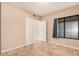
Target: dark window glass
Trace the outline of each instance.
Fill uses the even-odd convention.
[[[56,38],[57,36],[57,19],[55,19],[54,22],[53,33],[53,37]]]
[[[73,17],[66,18],[65,21],[65,37],[68,38],[78,38],[78,17],[77,16],[73,16]]]
[[[79,38],[79,15],[74,15],[76,16],[72,16],[60,18],[54,20],[54,24],[53,33],[53,37],[55,37],[58,38],[56,37],[60,38],[64,38],[77,39]]]
[[[63,19],[59,19],[58,22],[58,37],[62,37],[63,39],[64,35],[64,19],[62,18]]]

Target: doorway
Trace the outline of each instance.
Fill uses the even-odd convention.
[[[25,40],[27,45],[34,43],[35,40],[40,41],[45,41],[46,43],[46,20],[42,21],[37,20],[32,18],[26,18],[25,23]]]

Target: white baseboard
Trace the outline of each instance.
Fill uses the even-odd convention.
[[[71,48],[74,49],[79,49],[78,47],[75,47],[63,44],[52,42],[47,42],[49,43],[62,46],[65,47]]]
[[[24,46],[27,46],[27,44],[23,44],[23,45],[15,47],[10,49],[4,50],[1,51],[1,53],[7,52],[12,50],[20,48]]]
[[[43,40],[38,39],[40,40],[36,40],[33,42],[47,42]]]
[[[31,43],[33,42],[29,43],[28,43],[15,47],[5,50],[1,50],[1,53],[7,52],[12,50],[20,48],[24,46],[28,46],[33,44],[35,42]]]
[[[79,49],[79,48],[71,46],[65,45],[59,43],[51,42],[47,42],[49,43],[62,46],[67,47],[74,49]],[[0,51],[2,52],[1,53],[7,52],[15,49],[20,48],[24,46],[29,46],[26,44],[19,46],[9,49]],[[35,40],[38,42],[39,42],[39,40]],[[46,41],[42,41],[40,42],[44,42]],[[30,43],[30,45],[31,45],[31,44]]]

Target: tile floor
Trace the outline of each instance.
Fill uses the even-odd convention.
[[[73,49],[61,46],[59,46],[54,44],[42,42],[38,42],[36,43],[28,46],[24,46],[24,47],[13,50],[3,53],[2,52],[2,56],[79,56],[79,50],[77,49]]]

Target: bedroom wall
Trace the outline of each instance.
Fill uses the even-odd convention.
[[[25,10],[18,7],[14,5],[7,3],[1,3],[1,50],[3,51],[14,48],[20,46],[24,45],[28,42],[26,41],[25,40],[25,19],[29,18],[30,17],[34,19],[33,16],[33,14],[27,11],[25,11]]]
[[[0,17],[0,55],[1,53],[1,16]],[[1,2],[0,4],[0,12],[1,10]],[[1,15],[1,11],[0,14]]]
[[[58,18],[68,16],[79,14],[79,5],[75,5],[77,6],[73,6],[69,8],[58,11],[50,14],[43,17],[43,19],[47,20],[47,31],[48,35],[47,33],[48,37],[48,42],[54,43],[60,45],[67,46],[75,48],[79,48],[79,40],[70,39],[60,38],[57,39],[52,37],[53,32],[54,18]]]

